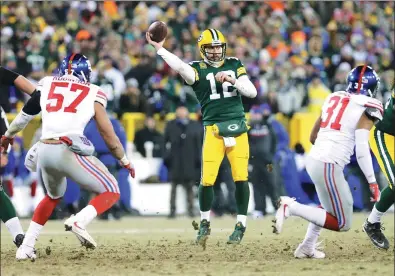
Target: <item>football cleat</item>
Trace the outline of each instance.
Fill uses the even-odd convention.
[[[290,216],[289,211],[289,205],[290,205],[295,202],[295,198],[291,198],[287,196],[282,196],[278,201],[278,209],[276,213],[273,228],[273,232],[277,234],[281,233],[283,226],[284,221]]]
[[[229,240],[228,240],[227,244],[240,244],[241,241],[244,235],[246,229],[247,228],[243,226],[241,222],[238,222],[235,226],[234,232],[229,236]]]
[[[377,248],[382,249],[388,250],[389,248],[389,242],[385,236],[382,232],[383,228],[380,222],[375,223],[371,223],[366,220],[362,227],[363,232],[365,232],[368,236],[372,242]]]
[[[308,248],[302,244],[299,244],[299,245],[295,251],[294,253],[294,257],[299,259],[306,258],[321,259],[325,258],[326,254],[322,251],[318,250],[319,242],[313,249]]]
[[[196,240],[196,244],[198,244],[202,246],[205,250],[206,244],[206,240],[207,242],[208,237],[211,233],[210,222],[205,219],[203,219],[200,223],[200,225],[197,236]]]
[[[37,258],[36,254],[36,250],[32,247],[25,244],[22,244],[18,249],[16,253],[16,259],[19,260],[24,260],[29,259],[33,261]]]
[[[85,228],[78,220],[73,214],[70,218],[65,221],[64,226],[65,224],[65,229],[66,231],[70,231],[75,234],[78,239],[81,243],[81,245],[87,248],[88,249],[94,249],[98,246],[94,240],[89,234]]]
[[[24,235],[22,234],[18,234],[15,238],[14,243],[17,247],[18,249],[22,244],[24,239]]]

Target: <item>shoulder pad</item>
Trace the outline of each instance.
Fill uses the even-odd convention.
[[[351,94],[345,91],[336,91],[331,94],[332,95],[347,96],[347,95],[350,96]]]
[[[203,60],[199,60],[201,61],[192,61],[187,64],[192,65],[193,65],[197,64],[201,62],[203,62]]]
[[[234,60],[238,61],[240,60],[236,57],[226,57],[227,60]]]
[[[37,86],[43,86],[45,81],[48,81],[50,78],[52,81],[53,77],[51,76],[48,76],[44,77],[40,80],[38,81]]]
[[[379,109],[372,107],[368,107],[367,109],[366,107],[365,113],[367,116],[375,121],[381,121],[383,119],[383,115],[381,111]]]
[[[377,99],[363,95],[352,95],[351,98],[352,101],[357,104],[366,107],[375,107],[381,110],[381,111],[383,110],[383,106],[381,102]]]

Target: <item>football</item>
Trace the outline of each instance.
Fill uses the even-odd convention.
[[[165,39],[167,35],[167,26],[164,22],[160,21],[156,21],[150,25],[148,29],[148,31],[150,34],[151,39],[156,42],[159,42]]]

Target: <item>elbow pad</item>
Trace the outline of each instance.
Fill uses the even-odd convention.
[[[358,129],[355,131],[356,155],[357,161],[369,184],[370,183],[375,183],[376,181],[375,175],[374,173],[372,160],[368,141],[369,141],[369,133],[370,131],[366,129]]]

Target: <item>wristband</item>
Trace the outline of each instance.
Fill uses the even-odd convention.
[[[123,157],[119,160],[120,162],[123,166],[128,166],[126,165],[130,164],[130,162],[127,157],[125,153],[124,157]]]

